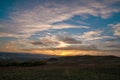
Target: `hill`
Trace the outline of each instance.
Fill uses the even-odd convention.
[[[37,54],[23,53],[19,53],[5,52],[0,52],[0,60],[44,60],[50,58],[55,56],[46,55],[42,54]]]

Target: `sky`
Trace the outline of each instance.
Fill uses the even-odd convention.
[[[0,52],[25,52],[41,54],[60,55],[92,55],[115,55],[120,56],[120,0],[0,0]]]

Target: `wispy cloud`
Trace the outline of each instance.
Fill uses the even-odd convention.
[[[66,47],[72,44],[81,44],[81,41],[77,40],[75,37],[66,35],[65,34],[61,35],[60,34],[56,34],[54,35],[45,35],[44,37],[40,37],[39,40],[30,42],[31,44],[36,45],[43,46],[44,47],[45,46],[47,48],[57,48]]]
[[[115,36],[119,36],[120,38],[120,23],[116,23],[118,24],[110,24],[110,25],[112,28]]]
[[[103,31],[101,30],[96,30],[92,31],[84,32],[83,35],[79,35],[78,37],[82,39],[90,41],[88,40],[98,40],[110,38],[114,38],[111,36],[102,35]]]
[[[112,1],[107,1],[109,2],[102,0],[104,1],[92,1],[84,0],[86,1],[80,0],[78,1],[70,0],[70,2],[66,2],[65,0],[64,4],[62,1],[55,1],[47,2],[43,4],[37,4],[31,7],[30,5],[26,4],[26,7],[24,9],[20,8],[18,7],[20,6],[15,6],[15,12],[11,12],[9,17],[11,20],[6,26],[6,23],[1,26],[0,27],[1,28],[0,32],[3,32],[7,34],[6,32],[16,34],[19,36],[20,34],[17,33],[21,33],[25,35],[31,35],[36,32],[41,31],[52,29],[56,29],[73,28],[89,28],[88,26],[82,25],[77,26],[75,25],[65,24],[61,24],[53,25],[53,23],[60,22],[67,20],[68,20],[76,15],[85,16],[91,15],[94,16],[101,16],[103,18],[107,18],[112,15],[112,13],[120,11],[118,10],[120,9],[116,7],[112,7],[110,6],[117,2],[118,2],[118,0]],[[31,3],[33,2],[28,2]],[[30,7],[31,9],[28,8]]]

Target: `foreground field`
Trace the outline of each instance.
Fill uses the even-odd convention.
[[[56,59],[57,58],[52,58],[46,62],[48,63],[47,64],[34,66],[32,63],[32,66],[29,65],[25,66],[19,66],[15,64],[16,65],[10,66],[1,66],[0,69],[0,80],[120,80],[120,59],[119,57],[109,56],[77,56],[73,57],[63,57]]]
[[[91,64],[87,65],[89,64],[77,65],[77,67],[74,63],[73,65],[71,64],[60,64],[56,65],[48,65],[32,67],[0,67],[0,80],[120,80],[120,65],[95,65]]]

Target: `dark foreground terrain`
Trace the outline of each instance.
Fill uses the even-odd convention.
[[[38,66],[1,66],[0,69],[0,80],[120,80],[120,59],[119,57],[109,56],[76,56],[74,57],[61,57],[57,59],[53,58],[53,59],[48,60],[47,64],[42,65]]]

